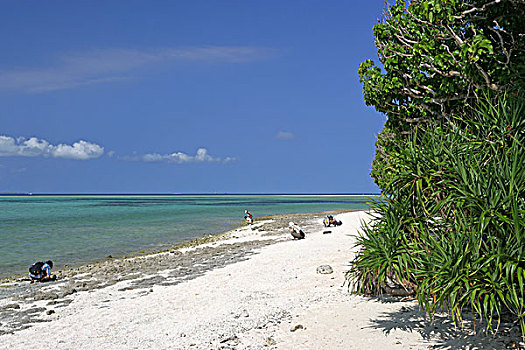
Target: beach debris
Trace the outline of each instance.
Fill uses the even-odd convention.
[[[333,268],[329,265],[322,265],[318,267],[317,268],[317,273],[322,274],[329,274],[333,273]]]
[[[249,317],[249,314],[246,309],[244,309],[239,313],[238,313],[233,317],[236,318],[245,317],[245,318]]]
[[[277,342],[271,337],[267,337],[266,340],[266,344],[269,346],[273,346],[277,344]]]
[[[329,230],[328,230],[327,231],[323,231],[323,234],[329,234],[333,232]]]
[[[56,312],[54,310],[50,309],[51,310],[47,310],[46,313],[48,315],[54,314]]]
[[[294,332],[300,329],[304,329],[304,326],[300,324],[298,324],[294,326],[290,329],[290,332]]]
[[[413,296],[406,296],[408,297],[404,297],[400,299],[400,302],[417,302],[417,298],[416,298]]]
[[[231,341],[235,341],[239,338],[235,335],[232,335],[220,341],[220,343],[226,343]]]

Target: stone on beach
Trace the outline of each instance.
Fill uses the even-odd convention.
[[[329,265],[322,265],[318,267],[317,266],[316,272],[320,274],[329,274],[333,273],[333,268]]]
[[[304,329],[304,326],[300,324],[298,324],[294,326],[290,329],[290,332],[294,332],[300,329]]]

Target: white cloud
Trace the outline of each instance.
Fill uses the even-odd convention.
[[[131,156],[121,157],[121,159],[126,160],[138,161],[151,162],[161,162],[182,164],[183,163],[203,163],[208,162],[210,163],[231,162],[235,160],[235,158],[227,157],[223,159],[219,157],[213,157],[209,155],[207,149],[203,148],[199,148],[195,155],[190,155],[180,152],[176,152],[168,154],[151,153],[140,156],[135,155]]]
[[[77,141],[71,145],[64,144],[52,145],[48,141],[34,137],[28,139],[22,138],[15,138],[7,136],[0,136],[0,157],[13,157],[17,156],[24,157],[34,157],[41,156],[45,157],[62,158],[85,160],[101,157],[104,152],[104,148],[99,145],[82,140]]]
[[[70,88],[80,86],[131,79],[128,75],[138,68],[157,65],[161,63],[192,62],[204,61],[213,62],[244,62],[267,58],[275,55],[275,50],[263,47],[249,46],[207,46],[203,47],[167,48],[152,50],[112,49],[99,50],[60,56],[55,66],[26,69],[8,70],[0,71],[0,90],[31,92],[35,93]]]
[[[285,140],[290,140],[295,138],[294,134],[290,132],[284,131],[279,131],[275,137],[276,139]]]
[[[100,157],[104,153],[104,149],[101,146],[87,142],[83,140],[80,140],[72,145],[58,144],[52,151],[53,157],[62,158],[79,159],[83,160]]]

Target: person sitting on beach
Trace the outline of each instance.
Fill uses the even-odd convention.
[[[289,222],[289,229],[291,234],[294,239],[303,239],[305,238],[305,234],[301,227],[297,225],[292,222]]]
[[[245,210],[245,217],[244,215],[245,222],[250,224],[253,223],[253,215],[247,210]]]
[[[330,222],[330,224],[333,224],[334,226],[338,226],[342,225],[342,221],[338,220],[336,220],[333,216],[329,216]]]
[[[29,268],[29,275],[32,281],[46,282],[52,280],[52,281],[56,280],[56,275],[51,275],[51,270],[53,266],[53,261],[49,260],[45,262],[37,262]]]
[[[323,223],[325,227],[330,227],[331,225],[336,226],[342,225],[342,222],[335,219],[334,218],[332,215],[329,215],[324,218]]]

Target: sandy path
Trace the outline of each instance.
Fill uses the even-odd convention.
[[[317,232],[307,232],[306,240],[296,241],[290,240],[261,248],[260,253],[242,261],[211,271],[200,277],[172,286],[155,286],[150,289],[121,290],[126,281],[109,287],[76,294],[72,303],[67,308],[56,308],[55,313],[43,317],[53,321],[37,324],[30,328],[0,337],[0,349],[265,349],[404,349],[451,348],[502,348],[503,344],[492,339],[467,338],[454,332],[445,318],[432,327],[423,323],[421,314],[413,302],[390,302],[374,300],[349,294],[343,285],[345,272],[351,259],[355,232],[367,213],[353,212],[337,216],[344,222],[343,226],[331,229],[331,234],[324,234],[320,220]],[[326,263],[334,269],[332,274],[316,274],[317,267]],[[477,339],[478,347],[469,347],[473,339]]]

